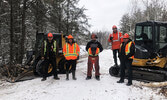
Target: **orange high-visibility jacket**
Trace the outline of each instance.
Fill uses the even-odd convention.
[[[109,35],[108,42],[111,42],[112,43],[112,48],[110,49],[115,50],[115,49],[120,49],[120,45],[123,42],[122,33],[121,32],[113,33]],[[110,40],[110,37],[113,37],[113,39],[112,40]],[[119,33],[119,34],[118,34]]]
[[[130,48],[133,42],[132,41],[127,44],[126,45],[125,49],[125,53],[127,56],[130,52]],[[134,55],[129,58],[131,59],[135,58],[134,57]]]
[[[125,55],[128,55],[130,52],[130,50],[132,43],[135,45],[135,43],[131,41],[130,42],[126,44],[125,49]],[[134,55],[130,57],[128,58],[130,59],[134,59]],[[121,51],[122,45],[121,43],[120,47],[120,51]]]
[[[63,48],[63,53],[67,61],[68,60],[76,60],[79,55],[80,49],[77,43],[73,43],[72,45],[68,43],[66,43]]]
[[[100,50],[101,49],[97,48],[96,49],[95,55],[92,54],[91,48],[89,48],[88,51],[89,56],[98,56],[99,52],[100,54]]]

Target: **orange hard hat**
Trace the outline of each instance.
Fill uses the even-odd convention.
[[[69,39],[73,39],[73,36],[72,35],[68,35],[67,39],[68,38]]]
[[[116,29],[115,28],[117,29],[117,26],[115,25],[113,25],[112,29]]]
[[[97,38],[97,35],[93,33],[91,36],[91,40],[93,38]]]
[[[129,34],[126,33],[123,35],[123,39],[129,38]]]
[[[52,33],[48,33],[47,37],[53,37],[53,34]]]

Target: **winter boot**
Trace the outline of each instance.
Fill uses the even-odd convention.
[[[133,84],[128,82],[128,83],[125,85],[130,86]]]
[[[75,74],[75,70],[72,71],[72,76],[73,80],[76,80]]]
[[[86,79],[86,80],[90,80],[91,78],[91,76],[87,76]]]
[[[44,77],[40,80],[43,81],[47,80],[46,79],[46,77]]]
[[[99,81],[100,79],[100,77],[99,76],[94,77],[97,78],[95,79]]]
[[[69,80],[69,71],[66,71],[66,80]]]
[[[132,85],[132,81],[128,81],[129,82],[125,85],[129,86]]]
[[[54,77],[55,80],[60,80],[60,79],[56,74]]]
[[[117,62],[115,65],[114,63],[114,67],[118,67],[118,66]]]
[[[116,82],[118,83],[124,83],[124,80],[120,79],[120,80]]]

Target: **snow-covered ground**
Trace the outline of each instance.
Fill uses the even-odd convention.
[[[153,89],[141,86],[141,83],[137,81],[133,81],[133,85],[131,86],[126,86],[127,79],[124,84],[119,84],[116,82],[120,79],[118,78],[109,76],[109,71],[108,71],[111,65],[113,65],[113,61],[112,52],[111,50],[104,50],[100,55],[100,67],[101,79],[102,80],[98,81],[94,78],[94,72],[93,74],[93,78],[90,80],[85,80],[86,76],[87,66],[87,56],[86,58],[82,58],[78,61],[76,73],[77,80],[72,80],[71,75],[70,73],[70,80],[66,82],[66,78],[65,74],[63,74],[59,75],[60,79],[61,80],[55,80],[54,81],[53,76],[47,78],[47,80],[43,82],[41,82],[41,78],[37,78],[32,80],[22,82],[14,83],[9,83],[2,81],[0,81],[0,100],[162,100],[167,99],[163,96],[159,94],[157,89]],[[81,48],[82,55],[83,55],[85,51],[85,47],[80,47],[84,49],[82,50]]]

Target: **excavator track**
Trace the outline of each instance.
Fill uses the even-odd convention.
[[[167,80],[167,71],[163,69],[155,69],[141,68],[141,67],[139,68],[135,66],[132,67],[133,75],[133,79],[136,80],[142,81],[145,82],[153,82],[151,81],[156,82],[162,82]],[[109,70],[110,75],[112,76],[119,77],[120,73],[120,71],[119,73],[120,67],[118,67],[112,66]],[[127,79],[127,69],[125,72],[126,77]]]
[[[167,71],[163,69],[153,69],[141,68],[133,67],[133,78],[137,80],[139,79],[145,81],[151,81],[158,82],[162,82],[167,80]]]

